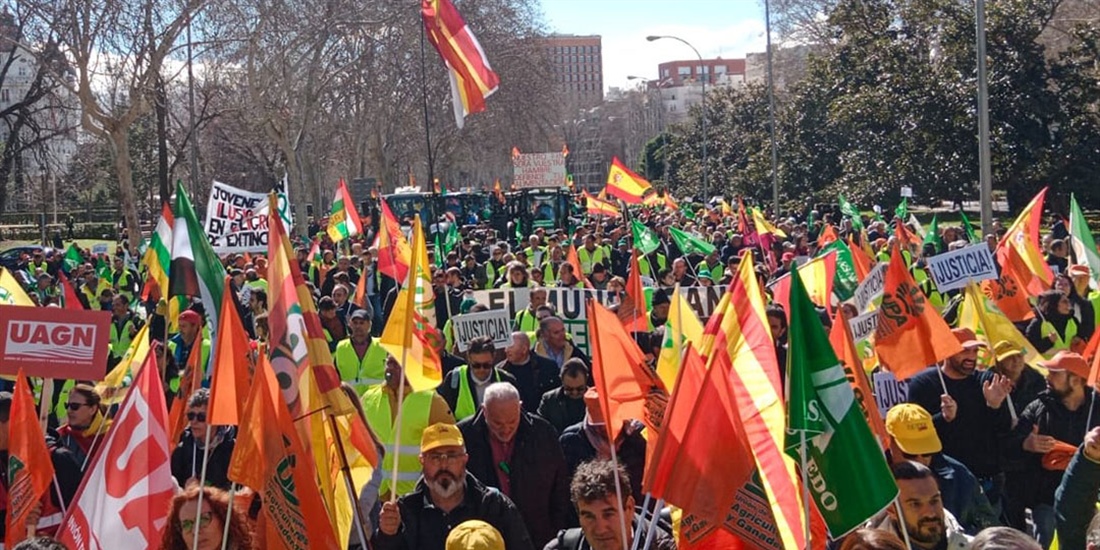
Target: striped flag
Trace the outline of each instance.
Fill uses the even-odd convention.
[[[1090,276],[1093,281],[1100,281],[1100,253],[1097,249],[1095,241],[1075,196],[1071,194],[1071,208],[1069,229],[1071,236],[1071,245],[1078,265],[1087,265],[1090,269]]]
[[[1031,201],[1020,214],[1000,242],[996,253],[1002,264],[1007,256],[1006,248],[1011,247],[1016,251],[1029,273],[1020,273],[1027,277],[1027,285],[1030,295],[1036,295],[1052,287],[1053,277],[1050,267],[1044,259],[1040,245],[1040,232],[1042,211],[1047,188],[1043,188]]]
[[[436,348],[439,332],[435,327],[434,293],[430,279],[426,244],[419,217],[414,217],[412,263],[409,268],[407,277],[397,295],[394,306],[380,339],[381,346],[402,364],[408,381],[414,391],[436,388],[442,380],[441,359]]]
[[[448,68],[452,92],[452,99],[457,126],[462,129],[465,116],[484,111],[486,107],[485,100],[499,88],[499,78],[490,66],[488,60],[477,39],[450,0],[422,0],[421,13],[428,40],[438,52]]]
[[[359,215],[356,209],[352,198],[344,180],[340,179],[331,208],[327,229],[327,233],[335,244],[347,238],[361,234],[363,230]]]
[[[618,217],[622,214],[620,210],[614,203],[597,198],[585,191],[584,196],[588,215],[597,216]]]
[[[171,238],[172,248],[169,272],[168,296],[179,296],[200,297],[210,326],[213,330],[217,325],[223,290],[223,283],[226,272],[206,237],[203,227],[181,183],[178,181],[174,214],[174,225]],[[158,233],[153,239],[160,238]]]
[[[379,228],[374,245],[378,248],[378,264],[377,269],[383,274],[397,281],[404,281],[407,276],[412,254],[411,249],[398,221],[384,198],[383,198],[380,202],[380,221]]]
[[[837,271],[837,250],[829,250],[828,252],[805,263],[797,269],[813,303],[819,307],[831,309],[831,298],[833,294],[834,276]],[[770,285],[773,291],[774,303],[782,305],[790,319],[790,305],[791,277],[788,273]]]
[[[605,188],[609,194],[631,204],[641,204],[646,193],[652,189],[650,183],[636,173],[627,168],[617,157],[613,157]]]

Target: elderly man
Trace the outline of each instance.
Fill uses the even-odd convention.
[[[569,517],[568,494],[569,477],[564,458],[555,430],[542,418],[523,411],[519,392],[509,383],[494,383],[486,390],[480,413],[459,423],[469,456],[468,471],[486,485],[497,488],[514,502],[519,510],[536,547],[543,547],[561,529],[565,528]]]
[[[564,322],[559,317],[548,317],[540,322],[539,334],[540,338],[533,349],[535,353],[554,362],[559,370],[566,361],[571,358],[579,358],[584,361],[586,365],[590,364],[589,358],[582,351],[567,340]]]
[[[379,516],[379,526],[373,537],[372,546],[378,550],[444,550],[447,537],[452,527],[469,520],[481,520],[491,525],[500,532],[509,550],[533,550],[534,546],[517,508],[503,493],[488,488],[466,470],[468,457],[463,436],[456,426],[445,424],[434,424],[425,429],[421,441],[419,459],[422,469],[422,475],[413,492],[401,497],[396,503],[391,501],[383,503]]]
[[[538,321],[536,313],[539,307],[547,303],[548,292],[546,288],[542,286],[537,286],[530,289],[528,307],[518,312],[514,319],[513,330],[525,332],[531,335],[535,334],[538,328]]]
[[[506,359],[497,365],[497,369],[511,374],[515,379],[515,384],[524,403],[525,412],[535,413],[543,394],[557,387],[560,382],[559,374],[561,370],[554,362],[531,352],[531,342],[526,332],[513,332],[511,344],[505,348]]]

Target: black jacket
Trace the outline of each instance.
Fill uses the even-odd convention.
[[[402,524],[398,534],[387,535],[376,529],[372,539],[372,547],[378,550],[444,550],[447,535],[453,527],[465,521],[475,519],[489,523],[500,532],[508,550],[533,550],[534,546],[518,510],[511,500],[495,489],[486,487],[467,471],[464,501],[449,513],[444,513],[432,503],[429,491],[421,478],[414,491],[401,497],[398,501]]]
[[[543,393],[561,385],[560,370],[553,361],[532,352],[526,364],[516,365],[504,360],[496,367],[509,373],[515,378],[515,384],[519,392],[524,411],[535,414],[539,406]]]
[[[519,510],[536,547],[544,546],[561,529],[566,527],[571,511],[569,492],[570,478],[556,432],[545,420],[529,413],[523,413],[515,436],[512,457],[508,464],[511,499]],[[488,486],[499,488],[499,466],[494,462],[490,441],[491,435],[483,413],[458,423],[466,445],[468,456],[467,471]]]
[[[1008,411],[1007,400],[998,409],[991,409],[986,404],[981,381],[977,375],[972,375],[962,380],[955,380],[945,375],[943,379],[949,394],[957,403],[957,417],[950,423],[942,417],[940,400],[943,390],[937,366],[932,366],[913,376],[908,383],[908,402],[920,405],[932,415],[937,433],[941,440],[944,453],[961,462],[979,479],[991,477],[1003,471],[997,454],[998,436],[1011,431],[1011,416]]]
[[[1086,537],[1089,524],[1096,510],[1097,494],[1100,489],[1100,465],[1085,456],[1080,448],[1078,449],[1063,476],[1055,494],[1054,505],[1057,523],[1057,534],[1061,548],[1086,548]]]
[[[625,468],[630,479],[632,493],[637,504],[643,502],[643,495],[641,487],[645,461],[646,441],[638,431],[626,437],[617,449],[617,460]],[[598,453],[585,435],[583,421],[566,428],[558,439],[565,457],[570,479],[581,463],[595,459]]]
[[[583,421],[586,413],[586,406],[583,399],[574,399],[564,394],[560,386],[543,394],[538,405],[537,414],[546,420],[561,434],[570,426]]]
[[[590,550],[591,546],[585,538],[581,528],[572,528],[561,532],[549,543],[542,550]],[[675,540],[660,528],[654,531],[654,542],[648,547],[654,550],[677,550],[677,545]],[[637,548],[644,548],[646,539],[644,532]],[[632,521],[631,528],[632,533],[636,528],[636,523]]]
[[[1038,426],[1038,433],[1051,436],[1057,440],[1075,446],[1081,445],[1085,434],[1092,428],[1100,425],[1100,413],[1093,411],[1092,420],[1088,419],[1092,390],[1086,388],[1085,399],[1075,411],[1068,410],[1059,399],[1048,391],[1044,392],[1025,409],[1014,432],[1021,446],[1024,439],[1031,433],[1034,426]],[[1053,504],[1055,492],[1063,476],[1063,472],[1043,468],[1041,461],[1043,455],[1035,453],[1025,453],[1029,455],[1026,471],[1034,475],[1029,482],[1032,491],[1025,505]]]
[[[181,487],[185,486],[188,479],[193,478],[200,479],[204,457],[203,449],[197,446],[194,438],[189,430],[185,430],[178,445],[173,451],[171,457],[171,473]],[[227,477],[227,473],[230,461],[235,445],[235,430],[228,429],[222,441],[210,451],[206,475],[206,484],[226,490],[230,488],[231,483]],[[204,433],[199,437],[205,437]]]

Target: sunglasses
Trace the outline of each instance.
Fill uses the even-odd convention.
[[[206,413],[198,412],[199,413],[193,412],[188,412],[185,417],[190,421],[206,422],[207,417]]]
[[[472,369],[477,369],[481,370],[486,369],[490,369],[493,367],[493,363],[474,363],[470,362],[468,366]]]
[[[198,522],[200,527],[205,527],[211,523],[213,516],[211,512],[205,512],[201,514],[200,513]],[[196,523],[194,519],[184,519],[180,521],[180,526],[184,532],[191,531],[194,527]]]
[[[86,403],[78,403],[70,402],[65,404],[65,408],[70,411],[77,411],[84,407],[89,405]]]
[[[562,386],[562,392],[568,395],[583,395],[587,390],[587,386],[580,386],[576,387]]]

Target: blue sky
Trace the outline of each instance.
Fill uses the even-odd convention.
[[[765,35],[763,0],[542,0],[542,8],[549,28],[553,32],[584,35],[597,34],[602,36],[604,81],[605,90],[610,87],[629,87],[636,84],[627,79],[628,75],[656,78],[658,63],[672,60],[695,59],[694,53],[686,46],[673,40],[645,41],[646,35],[673,35],[687,40],[705,57],[739,58],[750,52],[764,52]]]

